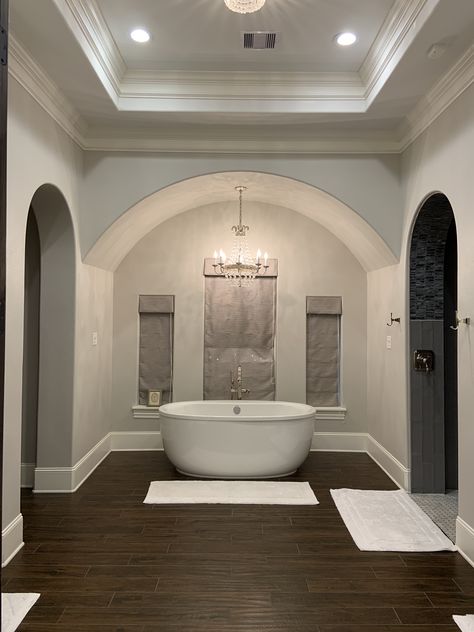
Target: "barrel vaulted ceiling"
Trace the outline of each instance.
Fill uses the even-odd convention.
[[[400,152],[474,79],[474,0],[267,0],[262,10],[245,16],[230,12],[222,0],[16,0],[11,0],[11,31],[10,72],[84,149],[217,152],[229,153]],[[250,50],[243,48],[243,33],[262,31],[276,32],[276,48],[269,50]],[[358,39],[352,47],[338,47],[333,37],[346,29],[355,32]],[[140,25],[151,32],[150,42],[138,45],[129,38],[130,31]]]

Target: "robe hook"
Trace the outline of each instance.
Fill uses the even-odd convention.
[[[396,322],[400,324],[400,317],[396,317],[396,318],[393,317],[393,313],[391,311],[390,316],[390,323],[386,323],[386,325],[390,327],[392,326],[394,322]]]

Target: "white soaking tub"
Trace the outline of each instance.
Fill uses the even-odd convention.
[[[209,478],[268,478],[285,476],[294,472],[308,456],[314,431],[315,408],[304,404],[274,401],[221,400],[217,401],[193,401],[165,404],[159,408],[162,436],[165,453],[179,472],[191,476]]]

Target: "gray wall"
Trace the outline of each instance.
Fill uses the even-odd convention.
[[[413,222],[422,203],[432,192],[442,192],[450,200],[456,221],[458,240],[458,308],[461,316],[474,316],[474,263],[472,255],[472,245],[474,237],[474,215],[472,211],[472,148],[474,144],[474,86],[470,85],[404,153],[402,167],[402,184],[405,200],[401,212],[404,218],[401,264],[368,273],[368,391],[369,433],[405,467],[410,467],[410,425],[408,379],[409,363],[409,303],[408,299],[409,247]],[[458,523],[459,544],[470,558],[474,560],[474,496],[472,492],[472,481],[474,477],[474,424],[471,419],[474,406],[474,336],[472,327],[461,325],[458,334],[459,414],[459,515],[463,522]],[[390,312],[402,317],[401,325],[388,329],[385,324]],[[388,333],[392,336],[392,348],[388,351],[385,344]]]
[[[40,281],[40,246],[38,228],[34,213],[30,210],[27,226],[25,252],[25,304],[24,337],[23,382],[22,413],[22,453],[21,458],[22,464],[36,464],[36,451],[38,400],[39,338]]]
[[[58,189],[50,185],[44,185],[34,195],[32,205],[38,225],[41,249],[41,284],[40,307],[39,348],[37,467],[66,466],[71,465],[72,449],[74,388],[76,275],[74,231],[67,203]]]
[[[321,422],[318,429],[332,431],[366,431],[366,274],[349,250],[330,233],[311,220],[289,209],[271,205],[244,201],[244,221],[250,225],[249,244],[253,253],[259,247],[278,259],[276,343],[276,399],[304,402],[306,397],[305,367],[306,295],[341,295],[343,299],[343,402],[348,410],[346,421]],[[112,416],[115,430],[157,429],[153,422],[131,419],[131,406],[137,403],[138,294],[172,294],[176,295],[175,312],[174,395],[176,401],[203,398],[203,326],[204,292],[203,260],[221,247],[229,254],[232,241],[231,227],[236,221],[237,202],[230,203],[200,207],[165,222],[138,243],[124,260],[115,273],[114,292],[114,331]]]
[[[328,193],[344,203],[368,222],[386,242],[396,255],[400,254],[401,226],[400,206],[402,201],[399,183],[400,173],[400,158],[396,155],[325,155],[305,157],[267,156],[211,156],[185,155],[179,156],[154,154],[87,152],[85,156],[85,175],[81,208],[80,234],[83,257],[106,229],[127,210],[151,194],[174,183],[201,175],[225,172],[252,172],[279,175],[309,184]]]

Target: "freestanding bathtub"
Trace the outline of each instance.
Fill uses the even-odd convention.
[[[223,400],[217,401],[193,401],[165,404],[159,408],[162,436],[165,453],[180,473],[191,476],[209,478],[268,478],[285,476],[294,472],[305,461],[310,449],[314,428],[315,408],[304,404],[274,401]]]

